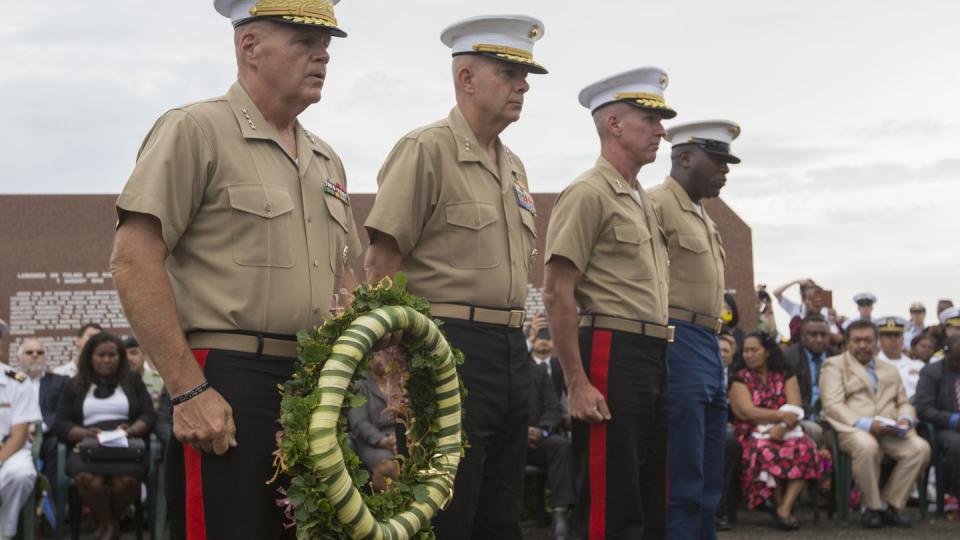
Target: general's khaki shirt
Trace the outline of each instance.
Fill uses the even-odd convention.
[[[629,184],[607,160],[600,156],[595,166],[573,181],[560,195],[552,211],[546,240],[546,262],[558,256],[569,259],[583,275],[574,295],[581,313],[606,315],[661,324],[667,324],[668,277],[669,273],[666,240],[658,221],[656,203],[639,187],[639,203]]]
[[[446,119],[413,131],[399,141],[385,162],[378,177],[379,192],[364,226],[394,237],[403,256],[403,267],[408,276],[410,291],[435,303],[456,303],[495,308],[520,308],[525,304],[528,276],[535,254],[536,225],[525,170],[519,159],[498,140],[498,169],[487,162],[474,134],[459,108],[455,107]]]
[[[346,194],[346,176],[340,159],[327,144],[297,125],[298,161],[280,147],[276,130],[267,122],[239,83],[234,84],[226,96],[170,110],[158,120],[142,145],[134,171],[116,203],[118,210],[151,214],[161,221],[163,238],[169,253],[166,262],[183,330],[238,330],[290,334],[319,324],[330,311],[332,296],[343,275],[345,260],[360,256],[361,247]]]
[[[670,261],[670,285],[669,300],[670,306],[696,312],[710,317],[719,318],[722,310],[724,287],[724,266],[726,258],[719,230],[702,206],[702,217],[683,188],[673,177],[667,177],[664,183],[651,189],[650,196],[659,203],[662,209],[663,226],[668,238]]]

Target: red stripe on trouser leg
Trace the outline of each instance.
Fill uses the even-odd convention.
[[[590,497],[589,540],[601,540],[605,539],[606,467],[606,422],[590,425],[589,446],[589,475]],[[608,394],[608,372],[612,335],[610,331],[596,330],[593,335],[589,374],[590,382],[603,396],[606,401]]]
[[[185,530],[187,540],[206,540],[206,533],[202,477],[202,457],[201,452],[188,445],[183,445],[185,477]],[[201,369],[204,369],[209,350],[193,350],[194,356]]]

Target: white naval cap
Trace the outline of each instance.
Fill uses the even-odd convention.
[[[945,310],[941,313],[939,319],[942,326],[960,327],[960,308],[953,307]]]
[[[676,112],[667,106],[664,97],[664,91],[668,85],[668,76],[662,69],[655,67],[643,67],[612,76],[592,84],[583,89],[579,94],[579,103],[594,112],[601,107],[616,102],[624,102],[642,108],[654,110],[660,113],[663,118],[672,118],[676,116]]]
[[[696,145],[708,153],[722,156],[727,163],[740,163],[741,159],[731,153],[731,142],[738,137],[741,131],[740,126],[733,122],[722,120],[693,122],[676,125],[667,130],[666,140],[672,143],[673,147],[688,144]]]
[[[907,322],[904,318],[896,316],[886,316],[874,320],[873,322],[877,327],[879,333],[890,334],[903,334],[907,326]]]
[[[262,17],[285,23],[327,28],[334,37],[346,37],[346,33],[339,28],[333,7],[341,0],[214,0],[214,6],[217,12],[230,19],[234,28]]]
[[[871,305],[877,302],[877,297],[873,294],[868,292],[864,292],[856,294],[853,298],[854,302],[858,305]]]
[[[533,59],[533,45],[544,35],[544,25],[539,19],[525,15],[493,15],[468,18],[448,26],[441,34],[441,42],[451,48],[453,56],[464,54],[479,54],[526,66],[531,73],[546,74],[547,70]]]

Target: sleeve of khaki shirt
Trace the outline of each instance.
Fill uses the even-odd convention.
[[[392,236],[396,241],[402,255],[407,256],[416,245],[423,229],[433,212],[436,205],[438,189],[433,167],[434,163],[431,153],[437,150],[428,148],[426,143],[410,137],[405,137],[395,147],[384,164],[378,176],[378,191],[375,203],[365,223],[365,227],[379,231]]]
[[[581,274],[585,273],[590,261],[592,250],[601,229],[602,203],[593,188],[581,182],[569,186],[560,196],[552,209],[546,242],[546,263],[550,262],[554,256],[561,256],[570,260],[577,268]]]
[[[155,216],[161,222],[163,240],[169,253],[173,251],[182,235],[192,221],[200,206],[208,178],[208,174],[215,162],[213,149],[199,124],[188,112],[182,109],[176,109],[168,112],[159,119],[148,134],[139,152],[135,168],[116,203],[118,209]]]

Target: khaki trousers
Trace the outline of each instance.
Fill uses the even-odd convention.
[[[868,509],[881,510],[884,502],[899,510],[904,508],[914,483],[923,469],[930,461],[930,448],[928,443],[911,430],[906,437],[884,436],[878,439],[866,431],[839,434],[840,449],[852,456],[852,475],[857,486],[863,494],[863,503]],[[879,486],[881,463],[885,455],[897,462],[895,467],[882,491]]]

